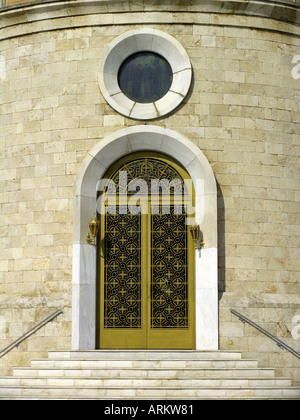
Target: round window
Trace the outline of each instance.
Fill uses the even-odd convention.
[[[104,51],[99,64],[98,80],[102,94],[111,107],[124,116],[139,120],[149,120],[161,117],[171,112],[182,103],[190,88],[192,79],[192,69],[190,61],[186,52],[179,42],[171,36],[159,30],[148,28],[141,28],[124,33],[111,42]]]
[[[158,54],[151,52],[138,52],[127,58],[122,64],[119,70],[118,77],[118,81],[121,91],[130,99],[135,102],[142,103],[151,103],[157,101],[166,95],[172,85],[173,77],[172,69],[167,60]]]

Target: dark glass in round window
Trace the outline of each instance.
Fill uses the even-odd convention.
[[[124,61],[119,70],[118,77],[118,81],[120,88],[125,95],[134,102],[145,103],[152,103],[162,98],[169,90],[171,86],[173,78],[173,73],[170,64],[161,56],[155,53],[149,52],[139,52],[130,56]]]

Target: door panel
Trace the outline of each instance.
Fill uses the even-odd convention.
[[[102,310],[103,318],[101,328],[101,347],[114,348],[145,348],[145,332],[141,329],[146,326],[142,324],[142,320],[145,325],[145,309],[142,317],[143,304],[146,298],[141,295],[143,290],[142,283],[142,256],[141,248],[142,218],[140,214],[136,215],[128,214],[107,214],[104,218],[104,248],[103,263],[104,269],[102,291]]]
[[[187,255],[187,234],[184,214],[178,215],[174,214],[174,208],[173,205],[170,209],[171,214],[166,214],[162,211],[157,215],[151,215],[151,243],[152,241],[151,256],[152,273],[151,280],[151,328],[188,328],[188,278]]]
[[[105,270],[104,293],[104,328],[141,328],[141,215],[107,215],[106,220],[105,243]]]
[[[194,348],[193,317],[193,285],[192,276],[189,276],[188,257],[189,238],[186,223],[186,216],[183,208],[179,209],[181,214],[176,214],[176,206],[171,206],[166,212],[161,206],[159,214],[151,215],[151,302],[151,323],[148,344],[151,348]],[[190,265],[191,275],[193,270]]]

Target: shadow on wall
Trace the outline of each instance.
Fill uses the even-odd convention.
[[[219,300],[221,300],[223,294],[226,290],[226,255],[225,232],[225,204],[223,194],[220,185],[216,179],[217,184],[218,216],[218,282]]]

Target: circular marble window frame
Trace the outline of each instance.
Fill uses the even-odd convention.
[[[192,77],[192,67],[188,56],[185,50],[177,40],[171,36],[161,31],[153,29],[140,29],[128,31],[116,38],[105,50],[100,60],[98,76],[99,85],[102,93],[105,99],[111,107],[119,113],[130,118],[140,120],[149,120],[161,117],[169,113],[179,106],[186,96],[190,88]],[[118,75],[120,67],[126,58],[138,52],[153,52],[162,56],[169,62],[173,73],[173,80],[170,88],[166,95],[157,101],[152,103],[141,103],[135,102],[128,98],[121,90],[118,83]]]

